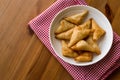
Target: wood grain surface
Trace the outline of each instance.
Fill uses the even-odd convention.
[[[0,0],[0,80],[73,80],[73,79],[70,75],[62,66],[52,55],[48,50],[41,42],[36,36],[29,28],[28,26],[28,22],[43,11],[48,8],[51,4],[55,2],[57,0]],[[98,9],[104,13],[107,17],[111,23],[114,31],[120,35],[120,10],[120,0],[86,0],[86,1],[89,5],[94,7]],[[108,80],[120,80],[120,69],[118,69],[110,75],[107,79]]]

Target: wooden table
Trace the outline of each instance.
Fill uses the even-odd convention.
[[[54,2],[57,0],[0,0],[0,80],[73,80],[73,79],[69,74],[62,66],[52,55],[48,50],[40,41],[36,36],[28,27],[28,22],[47,8]],[[120,0],[114,1],[116,0],[86,0],[86,1],[89,5],[94,7],[98,9],[104,13],[107,16],[111,23],[113,27],[113,30],[120,35]],[[116,71],[111,74],[108,78],[108,80],[116,80],[120,79],[120,69],[117,69]]]

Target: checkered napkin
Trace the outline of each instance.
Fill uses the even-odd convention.
[[[116,33],[112,33],[114,34],[114,37],[112,47],[107,56],[103,59],[100,61],[92,65],[88,66],[83,66],[85,67],[71,65],[65,62],[57,56],[50,45],[49,37],[48,35],[50,24],[52,20],[56,13],[60,11],[62,9],[69,6],[74,5],[88,5],[83,1],[85,0],[58,0],[46,10],[29,22],[29,25],[31,28],[35,33],[38,37],[50,51],[63,66],[71,75],[75,80],[102,80],[107,79],[105,78],[109,76],[107,75],[109,75],[116,69],[120,66],[120,38]]]

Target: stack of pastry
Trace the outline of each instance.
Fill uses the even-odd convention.
[[[100,55],[101,53],[101,51],[97,43],[97,42],[105,33],[105,32],[97,23],[93,18],[88,19],[90,20],[84,21],[84,20],[87,15],[88,15],[88,11],[87,10],[83,10],[81,13],[66,17],[60,21],[60,25],[58,27],[55,31],[55,37],[60,40],[61,40],[62,48],[62,55],[66,57],[73,58],[77,62],[88,62],[93,60],[93,55]]]

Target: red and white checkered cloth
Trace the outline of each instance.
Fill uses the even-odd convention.
[[[114,38],[112,47],[108,54],[105,58],[98,62],[92,65],[88,66],[80,67],[72,65],[69,64],[60,59],[55,53],[50,45],[49,37],[48,35],[50,24],[52,20],[56,13],[60,11],[62,9],[69,6],[74,5],[88,5],[83,1],[85,0],[57,0],[56,2],[43,12],[39,15],[29,22],[29,25],[31,28],[35,33],[38,37],[51,52],[56,58],[63,66],[71,75],[75,80],[102,80],[107,79],[105,78],[109,76],[107,75],[109,75],[116,69],[120,66],[120,38],[115,32],[114,34]]]

